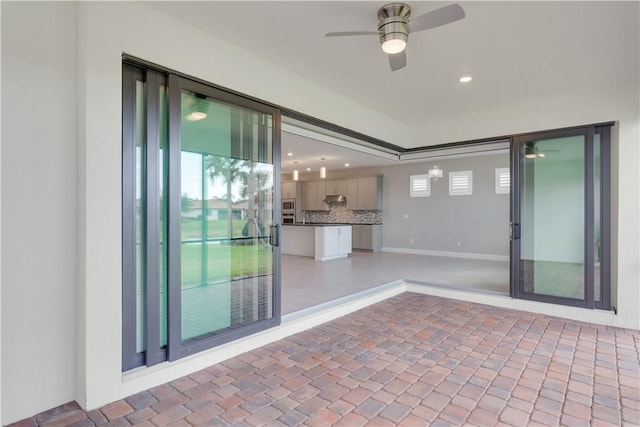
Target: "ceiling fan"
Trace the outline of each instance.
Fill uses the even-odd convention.
[[[409,33],[427,30],[454,22],[465,17],[465,12],[459,4],[453,4],[439,8],[421,15],[413,19],[409,19],[411,11],[410,5],[402,3],[391,3],[381,7],[378,11],[378,31],[354,31],[332,32],[327,33],[326,37],[378,35],[383,51],[389,55],[389,61],[392,72],[398,70],[406,66],[407,60],[405,50]]]

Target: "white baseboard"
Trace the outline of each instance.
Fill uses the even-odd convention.
[[[441,251],[418,249],[400,248],[386,247],[382,247],[381,251],[384,252],[399,253],[419,255],[423,255],[447,257],[471,259],[485,260],[492,261],[509,262],[510,258],[509,256],[486,254]]]

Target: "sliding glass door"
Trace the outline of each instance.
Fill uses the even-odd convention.
[[[270,325],[277,321],[275,298],[275,273],[277,228],[275,195],[276,171],[274,160],[274,112],[261,105],[235,99],[210,87],[171,75],[169,79],[171,123],[176,125],[170,132],[170,156],[176,161],[169,168],[177,177],[171,180],[174,197],[170,199],[170,212],[181,219],[171,223],[170,235],[171,259],[175,260],[169,282],[173,284],[170,306],[173,343],[170,360],[210,347],[214,343],[231,340],[265,324]]]
[[[608,127],[586,127],[570,130],[515,137],[513,150],[514,188],[512,204],[512,295],[516,297],[590,308],[609,308],[608,245],[608,178],[602,172],[608,170]]]
[[[279,195],[279,156],[280,114],[276,108],[189,79],[140,66],[124,65],[123,73],[123,370],[177,359],[280,324],[278,203]]]

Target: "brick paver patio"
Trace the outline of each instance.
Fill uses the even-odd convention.
[[[86,413],[74,402],[16,423],[23,426],[42,425],[192,425],[345,426],[497,425],[640,425],[640,331],[614,328],[412,293],[405,293],[354,313],[239,356],[195,373]]]

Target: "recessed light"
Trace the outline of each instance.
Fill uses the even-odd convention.
[[[309,168],[306,168],[307,171],[311,171],[313,169]]]
[[[344,163],[346,164],[343,166],[348,167],[351,165],[349,163]]]
[[[470,76],[463,76],[459,78],[459,82],[463,83],[467,83],[471,81],[472,79],[472,77]]]
[[[292,152],[288,152],[287,155],[289,156],[293,156],[293,153]]]
[[[207,114],[204,112],[195,111],[185,116],[185,119],[189,121],[198,121],[206,118]]]

